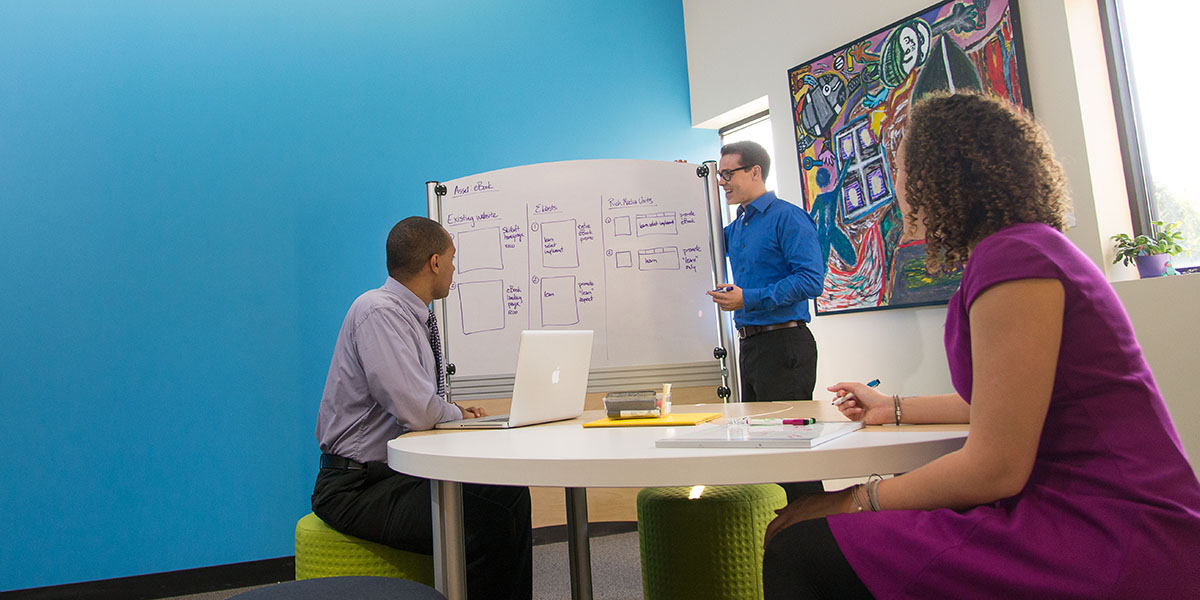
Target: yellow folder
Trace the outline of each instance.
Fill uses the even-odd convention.
[[[707,412],[705,413],[671,413],[661,417],[614,419],[604,418],[583,424],[583,428],[602,427],[622,427],[694,425],[714,420],[722,416],[723,413]]]

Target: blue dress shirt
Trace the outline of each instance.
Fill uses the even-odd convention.
[[[736,326],[775,324],[795,320],[807,322],[811,320],[808,300],[819,296],[823,290],[825,269],[814,220],[808,212],[797,206],[777,198],[774,192],[770,191],[739,209],[739,217],[723,230],[734,282],[742,288],[745,306],[734,313]]]

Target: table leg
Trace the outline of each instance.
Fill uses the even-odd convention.
[[[573,600],[592,600],[592,587],[590,553],[590,543],[588,533],[588,525],[586,488],[565,488],[566,496],[568,547],[570,564],[571,596]]]
[[[467,599],[465,564],[462,488],[459,482],[432,480],[431,494],[433,525],[434,574],[435,588],[450,600],[462,600]]]

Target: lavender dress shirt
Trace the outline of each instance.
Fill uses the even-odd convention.
[[[430,309],[415,294],[390,276],[381,288],[368,291],[356,299],[348,311],[338,336],[318,414],[316,433],[321,451],[363,462],[386,461],[386,442],[409,431],[431,429],[436,423],[463,418],[460,409],[437,394],[437,369],[426,323]]]

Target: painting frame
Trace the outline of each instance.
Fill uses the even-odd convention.
[[[978,89],[1004,98],[1033,113],[1017,0],[942,0],[804,62],[788,70],[788,82],[803,207],[815,218],[826,271],[823,292],[814,302],[817,316],[899,308],[945,305],[958,287],[962,270],[926,269],[924,240],[907,239],[893,184],[895,177],[894,155],[900,143],[910,104],[922,95],[939,90]]]

